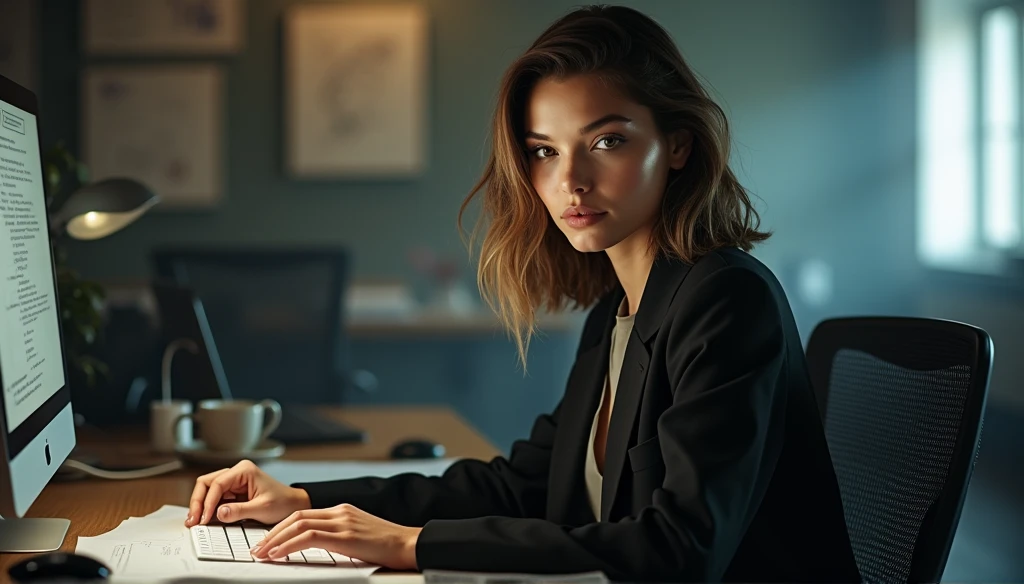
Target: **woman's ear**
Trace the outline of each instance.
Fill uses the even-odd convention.
[[[669,160],[670,168],[674,170],[679,170],[684,167],[690,154],[692,147],[692,133],[686,130],[679,130],[669,135],[668,145],[669,147]]]

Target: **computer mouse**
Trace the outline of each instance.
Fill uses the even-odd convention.
[[[52,552],[31,557],[11,566],[8,571],[12,580],[16,582],[47,582],[89,580],[107,580],[112,572],[106,565],[90,557],[66,552]]]
[[[419,459],[442,458],[445,454],[445,449],[443,445],[435,443],[426,439],[406,439],[395,444],[391,451],[391,459]]]

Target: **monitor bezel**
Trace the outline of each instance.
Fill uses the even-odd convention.
[[[0,363],[0,431],[4,435],[3,446],[5,463],[12,461],[27,447],[32,440],[46,429],[61,412],[71,404],[71,393],[69,385],[69,374],[62,327],[55,257],[53,247],[50,215],[48,211],[44,213],[46,221],[46,234],[49,245],[54,304],[56,309],[62,370],[64,382],[54,393],[12,432],[7,426],[7,410],[3,388],[3,369]],[[0,74],[0,101],[8,103],[35,116],[36,126],[37,152],[41,168],[44,172],[42,157],[40,130],[40,118],[37,98],[33,92]],[[44,181],[44,203],[46,194]]]

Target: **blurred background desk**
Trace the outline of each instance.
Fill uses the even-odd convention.
[[[351,382],[338,390],[328,390],[317,396],[303,394],[303,387],[318,386],[304,373],[314,369],[308,360],[292,358],[297,354],[313,354],[309,340],[324,336],[322,320],[305,317],[302,299],[286,293],[256,306],[253,298],[270,296],[265,292],[247,295],[244,287],[224,303],[203,294],[198,286],[234,397],[273,398],[281,402],[403,406],[428,405],[448,407],[462,416],[503,452],[508,453],[513,441],[527,436],[537,415],[552,411],[561,395],[574,359],[584,313],[541,314],[538,319],[539,335],[531,341],[526,372],[518,362],[515,345],[504,332],[496,316],[480,305],[465,313],[418,305],[395,311],[361,311],[352,307],[326,318],[337,319],[336,357]],[[77,392],[76,409],[95,425],[128,418],[144,424],[148,418],[148,401],[159,394],[160,353],[165,345],[157,335],[160,328],[158,305],[147,278],[105,282],[107,297],[104,352],[99,357],[110,365],[111,377],[91,391]],[[224,305],[236,308],[253,302],[242,318],[222,317]],[[249,348],[256,337],[266,339],[265,345]],[[189,382],[188,378],[175,378],[175,388]],[[358,295],[361,287],[357,282],[348,293]],[[261,376],[253,376],[254,363],[259,363]]]
[[[78,536],[94,536],[113,530],[128,516],[145,516],[166,504],[187,506],[197,477],[206,470],[187,468],[171,474],[147,479],[124,481],[90,479],[62,482],[56,481],[47,486],[28,513],[29,517],[63,517],[71,520],[71,525],[62,547],[62,551],[74,551]],[[343,421],[367,429],[367,443],[355,445],[327,445],[289,448],[283,458],[294,460],[383,460],[387,458],[390,447],[400,439],[418,435],[444,444],[450,457],[488,460],[499,454],[497,449],[462,418],[449,409],[440,407],[348,407],[341,409],[324,408],[325,412]],[[148,435],[143,427],[120,430],[82,431],[78,442],[83,452],[103,457],[105,463],[132,464],[161,462],[149,450]],[[0,580],[6,579],[8,567],[27,556],[18,554],[2,554],[0,558]]]

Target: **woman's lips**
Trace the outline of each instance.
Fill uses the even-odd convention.
[[[595,224],[603,220],[607,213],[583,206],[568,207],[563,213],[562,216],[568,226],[575,228],[584,228]]]

